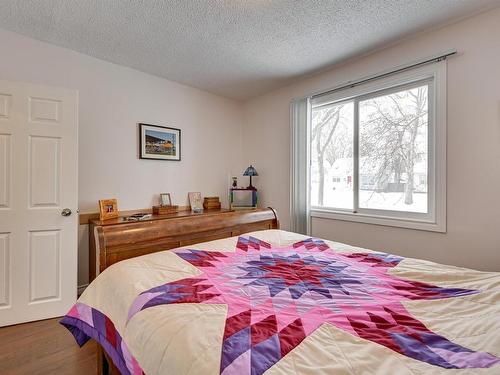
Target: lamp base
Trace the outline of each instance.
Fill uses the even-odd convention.
[[[252,184],[252,176],[248,176],[250,177],[250,183],[249,187],[248,185],[246,189],[253,190],[257,190]]]

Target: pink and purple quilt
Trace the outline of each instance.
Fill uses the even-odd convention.
[[[407,303],[415,302],[475,298],[484,291],[476,288],[451,286],[445,287],[401,277],[391,271],[402,262],[403,258],[383,253],[367,252],[338,252],[321,239],[305,238],[287,245],[275,244],[253,236],[242,236],[237,239],[234,252],[196,249],[179,249],[171,252],[195,269],[195,274],[159,284],[142,291],[133,299],[123,320],[124,327],[149,310],[151,315],[168,306],[170,315],[174,306],[189,304],[227,306],[224,327],[220,327],[218,367],[212,373],[261,375],[265,373],[293,352],[300,351],[301,344],[325,324],[352,335],[358,342],[363,342],[382,347],[416,366],[427,366],[444,371],[448,369],[496,369],[500,374],[500,360],[497,354],[484,350],[477,350],[432,329],[405,307]],[[150,363],[150,358],[144,360],[146,367],[141,367],[143,353],[131,351],[109,317],[95,307],[79,301],[62,321],[81,345],[89,338],[97,339],[123,374],[140,374],[149,368],[158,373],[164,372]],[[307,347],[308,355],[314,356],[314,351]],[[166,337],[164,341],[169,342],[173,337]],[[297,366],[294,371],[301,372]]]

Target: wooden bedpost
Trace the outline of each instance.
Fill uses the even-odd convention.
[[[97,375],[104,375],[103,373],[104,357],[103,359],[104,353],[102,347],[101,347],[98,342],[96,346],[97,347],[96,356]]]

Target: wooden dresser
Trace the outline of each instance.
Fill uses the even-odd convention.
[[[122,217],[105,221],[93,220],[89,221],[89,252],[89,276],[91,281],[107,267],[119,261],[146,254],[175,248],[192,244],[235,236],[243,233],[260,230],[279,228],[279,222],[275,211],[271,208],[246,211],[232,211],[224,209],[206,210],[202,213],[194,213],[190,211],[181,211],[175,214],[161,215],[153,215],[152,219],[141,221],[127,221]]]

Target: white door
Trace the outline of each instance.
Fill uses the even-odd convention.
[[[22,83],[0,81],[0,326],[8,325],[64,315],[76,300],[77,286],[77,176],[77,160],[78,92],[68,90]]]

